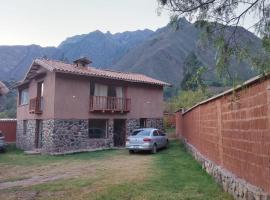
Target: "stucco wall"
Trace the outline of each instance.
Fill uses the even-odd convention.
[[[54,98],[55,92],[54,88],[55,84],[55,74],[48,71],[45,77],[37,79],[32,79],[28,86],[29,88],[29,100],[36,97],[37,95],[37,83],[41,81],[44,81],[44,98],[43,96],[44,102],[44,109],[42,115],[30,114],[29,113],[29,104],[23,105],[19,105],[19,94],[18,92],[17,99],[17,118],[18,120],[27,119],[50,119],[54,117]]]
[[[270,113],[270,80],[261,79],[236,91],[235,94],[230,93],[199,105],[183,115],[177,113],[177,133],[189,144],[195,147],[197,151],[216,165],[226,169],[232,173],[237,177],[242,179],[262,189],[266,192],[270,193]]]
[[[59,119],[79,119],[100,118],[104,118],[108,119],[113,118],[162,118],[163,112],[163,91],[162,87],[143,85],[134,84],[118,81],[95,80],[95,81],[110,85],[111,84],[123,86],[127,87],[127,92],[126,97],[131,99],[131,109],[129,113],[124,114],[120,114],[92,113],[89,112],[90,80],[94,80],[88,77],[65,75],[61,74],[57,74],[55,82],[55,93],[54,118]]]

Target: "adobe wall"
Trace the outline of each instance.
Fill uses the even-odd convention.
[[[180,134],[179,136],[183,138],[187,146],[208,172],[214,176],[218,182],[220,182],[225,190],[233,194],[236,199],[246,199],[252,196],[257,199],[262,199],[266,198],[264,192],[270,194],[270,80],[262,78],[237,90],[235,94],[228,93],[200,104],[183,114],[177,113],[177,128],[176,132]],[[216,177],[215,173],[219,173]],[[221,177],[228,177],[226,179]]]

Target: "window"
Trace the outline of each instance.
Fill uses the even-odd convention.
[[[103,96],[114,97],[123,98],[124,96],[124,92],[123,87],[119,86],[107,85],[91,82],[90,83],[90,95],[93,96]]]
[[[154,130],[153,135],[154,136],[159,136],[159,134],[157,130]]]
[[[141,130],[137,133],[134,134],[137,136],[150,136],[151,131],[150,130],[146,130],[144,129],[142,130]],[[133,135],[133,134],[132,133],[132,135]]]
[[[28,104],[29,100],[29,92],[28,88],[26,88],[19,91],[19,105],[23,105]]]
[[[160,136],[166,136],[166,135],[163,131],[159,130],[158,131]]]
[[[140,128],[145,128],[146,126],[146,118],[140,118]]]
[[[107,134],[107,120],[105,119],[90,119],[89,122],[89,138],[106,138]]]
[[[27,120],[23,120],[23,134],[25,135],[27,132],[27,127],[28,121]]]
[[[136,130],[132,132],[132,136],[135,136],[136,135],[140,132],[142,131],[140,130]]]

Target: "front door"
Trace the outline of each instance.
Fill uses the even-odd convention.
[[[114,146],[118,147],[122,147],[125,146],[126,132],[126,120],[124,119],[115,119],[114,122],[114,134],[113,138],[114,142]]]
[[[41,148],[42,146],[41,142],[42,140],[42,120],[36,120],[36,124],[35,135],[35,148]]]

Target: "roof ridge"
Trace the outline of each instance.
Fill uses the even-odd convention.
[[[61,63],[69,65],[74,66],[74,64],[65,62],[61,60],[52,59],[44,58],[37,58],[34,60],[40,60],[45,61],[43,60],[48,61],[49,61]]]
[[[146,76],[146,75],[134,72],[118,71],[120,70],[106,69],[107,68],[104,69],[95,67],[91,67],[93,68],[104,71],[115,72],[125,74],[133,74]]]

